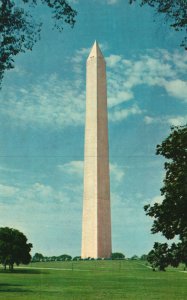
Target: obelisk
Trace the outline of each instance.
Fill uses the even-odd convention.
[[[107,109],[106,67],[106,63],[97,42],[95,42],[87,59],[86,78],[86,113],[85,136],[84,163],[84,188],[83,211],[82,234],[82,249],[81,258],[109,258],[111,255],[111,223],[110,200],[110,189],[109,166],[108,126]]]

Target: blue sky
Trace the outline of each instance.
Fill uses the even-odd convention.
[[[169,134],[171,125],[184,125],[187,119],[186,107],[187,97],[187,53],[179,46],[183,34],[172,31],[152,9],[147,7],[140,8],[137,4],[130,6],[127,1],[113,0],[77,0],[70,3],[78,10],[77,22],[73,30],[65,26],[63,34],[51,29],[52,23],[48,10],[41,6],[36,14],[44,23],[41,40],[35,46],[32,52],[19,55],[15,62],[15,69],[6,73],[0,97],[0,214],[1,226],[14,227],[24,232],[33,244],[33,253],[40,252],[46,255],[59,255],[65,253],[80,256],[83,180],[85,97],[85,63],[91,47],[96,39],[99,43],[106,60],[107,66],[110,161],[111,197],[112,217],[112,237],[113,251],[120,251],[128,256],[146,254],[151,248],[154,241],[164,240],[158,235],[150,235],[152,220],[145,215],[143,208],[144,204],[162,201],[160,190],[164,176],[163,158],[155,155],[156,146]]]

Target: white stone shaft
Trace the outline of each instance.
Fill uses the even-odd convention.
[[[107,108],[106,72],[106,67],[104,58],[96,41],[87,60],[86,91],[86,114],[85,137],[84,171],[84,188],[83,211],[82,234],[82,258],[92,257],[93,258],[103,257],[107,258],[111,256],[111,223],[110,200],[109,158],[108,151],[108,131]]]

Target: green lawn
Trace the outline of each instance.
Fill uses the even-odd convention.
[[[150,299],[181,300],[187,300],[187,273],[182,272],[178,269],[171,268],[164,272],[154,272],[147,267],[143,262],[135,261],[83,261],[79,262],[70,262],[34,263],[25,268],[15,269],[15,273],[5,273],[2,269],[0,272],[0,299],[5,300],[13,300],[17,299],[22,300],[52,300],[73,299],[77,300],[90,299],[125,299],[152,300]]]

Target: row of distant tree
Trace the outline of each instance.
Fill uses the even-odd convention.
[[[8,266],[11,271],[15,263],[16,265],[23,264],[28,264],[30,261],[35,262],[67,261],[93,260],[93,258],[82,259],[78,256],[73,257],[67,254],[63,254],[58,256],[45,256],[40,253],[35,253],[33,257],[31,257],[30,252],[33,244],[27,243],[27,239],[25,235],[19,231],[15,229],[5,227],[0,229],[0,263],[4,266],[4,270]],[[173,244],[169,247],[166,242],[163,244],[159,243],[155,243],[153,249],[147,254],[149,255],[144,254],[141,256],[134,255],[127,260],[137,260],[148,261],[151,265],[154,271],[157,267],[161,271],[165,271],[165,268],[169,265],[176,267],[181,263],[187,264],[187,250],[186,243]],[[121,260],[125,259],[125,254],[118,252],[114,252],[111,256],[111,260]],[[100,260],[103,258],[99,258],[96,260]]]
[[[32,258],[32,262],[42,262],[59,261],[69,261],[73,259],[74,260],[78,260],[79,258],[78,256],[73,258],[71,258],[73,257],[67,254],[65,254],[58,256],[45,256],[40,253],[35,253],[33,257]]]
[[[77,256],[73,257],[72,256],[67,254],[63,254],[58,256],[44,256],[43,254],[39,253],[35,253],[33,257],[32,258],[32,262],[43,262],[60,261],[72,261],[89,260],[95,260],[94,258],[89,257],[85,259],[82,259],[81,256]],[[114,260],[120,260],[125,259],[125,255],[122,253],[118,252],[114,252],[109,259]],[[127,259],[129,260],[147,260],[147,256],[148,255],[144,254],[141,256],[134,255],[131,257]],[[96,260],[102,260],[102,258],[97,258]]]
[[[10,270],[13,270],[14,264],[18,265],[21,264],[27,264],[31,261],[34,262],[38,262],[61,261],[72,261],[82,260],[80,256],[73,257],[67,254],[63,254],[58,256],[45,256],[40,253],[35,253],[32,258],[30,252],[32,248],[32,244],[27,242],[27,237],[21,232],[15,229],[6,227],[2,227],[0,230],[0,262],[4,267],[5,270],[8,266]],[[114,252],[111,256],[111,260],[120,259],[125,259],[125,254],[118,252]],[[134,255],[131,259],[138,259],[138,256]],[[87,260],[92,260],[92,258],[87,258]],[[97,259],[102,259],[101,257]]]
[[[32,262],[42,262],[59,261],[71,261],[88,260],[93,260],[95,259],[90,257],[83,259],[80,257],[82,256],[78,256],[72,257],[72,256],[67,254],[63,254],[58,256],[45,256],[40,253],[35,253],[33,257],[32,258]],[[114,260],[117,259],[125,259],[125,255],[123,253],[115,252],[114,254],[113,252],[110,259]],[[103,258],[97,258],[97,260],[101,260]]]

